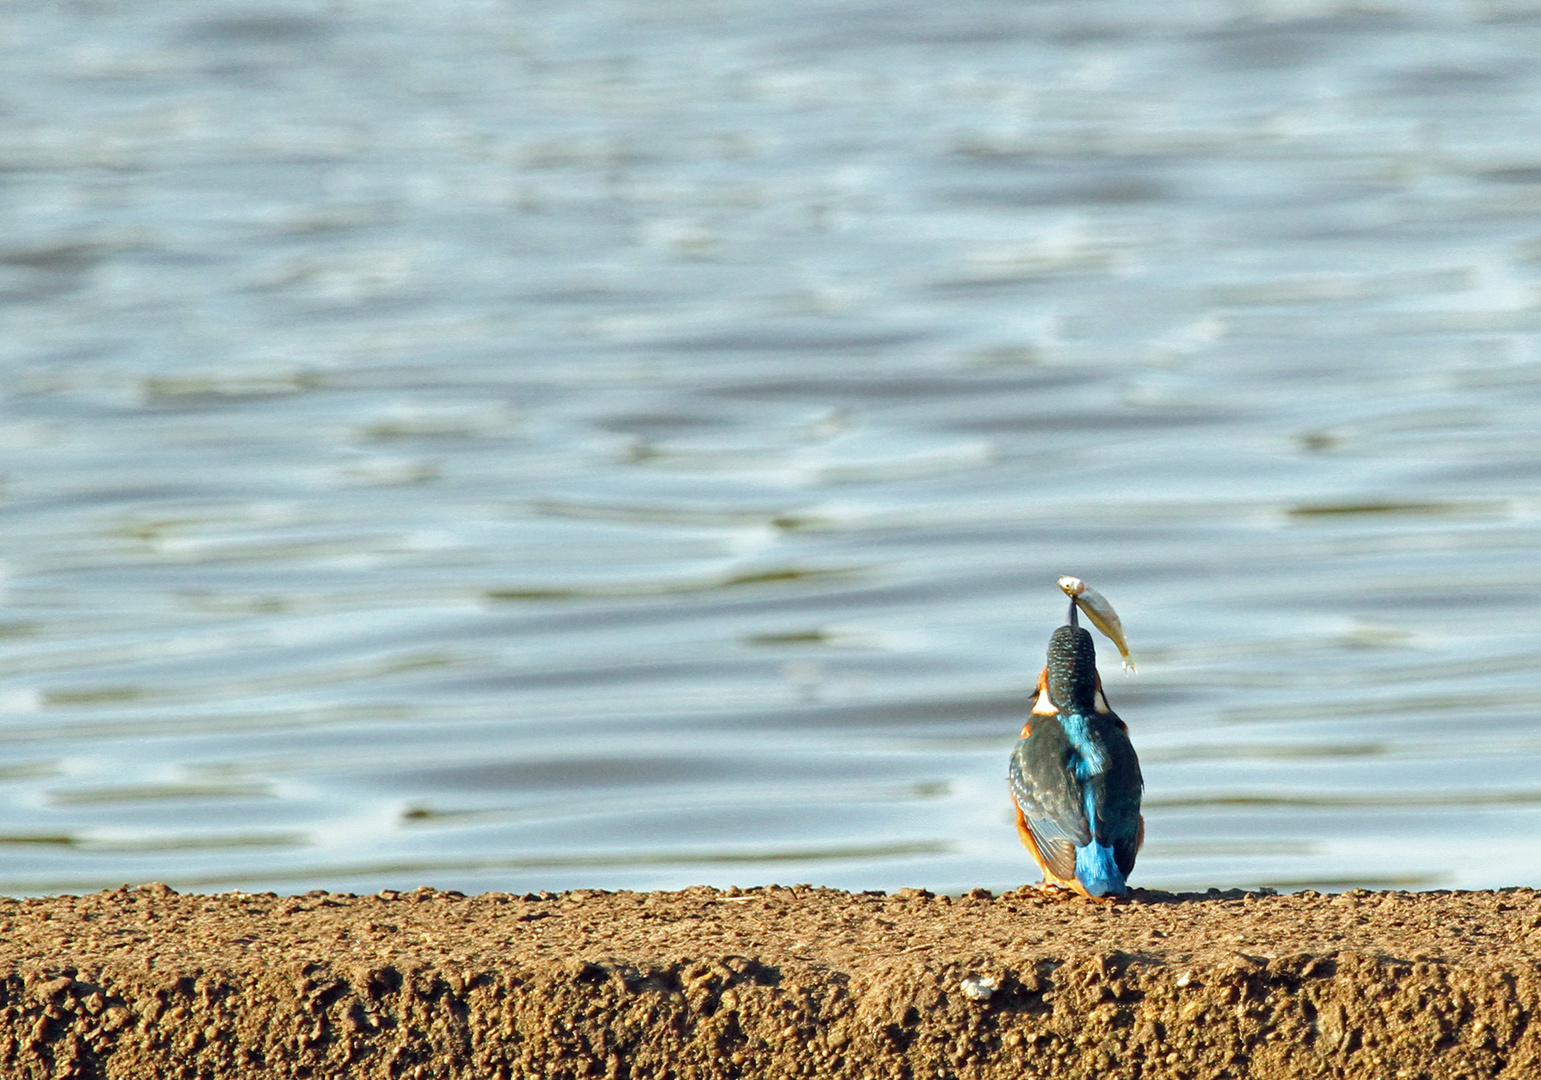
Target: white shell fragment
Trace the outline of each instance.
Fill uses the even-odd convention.
[[[971,974],[962,978],[959,983],[962,994],[975,1002],[987,1002],[991,1000],[1000,987],[1000,981],[996,976]]]
[[[1058,580],[1059,586],[1100,631],[1114,643],[1119,650],[1124,669],[1129,672],[1137,672],[1137,668],[1131,657],[1119,617],[1105,597],[1080,579],[1072,576],[1061,576]]]

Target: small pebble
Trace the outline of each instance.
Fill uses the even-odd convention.
[[[999,988],[999,979],[994,976],[971,974],[960,980],[960,987],[963,994],[971,1000],[979,1002],[987,1002],[991,1000]]]

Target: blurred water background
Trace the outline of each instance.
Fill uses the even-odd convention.
[[[1541,488],[1541,4],[1531,0],[824,0],[571,0],[564,2],[13,0],[0,8],[0,516],[0,892],[79,891],[153,879],[195,889],[665,887],[807,881],[853,888],[1007,888],[1037,878],[1011,824],[1004,769],[1071,573],[1101,588],[1121,612],[1142,671],[1126,678],[1104,642],[1104,681],[1145,762],[1148,840],[1133,883],[1160,888],[1541,885]]]

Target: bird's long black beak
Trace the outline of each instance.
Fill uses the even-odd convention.
[[[1070,601],[1067,624],[1073,627],[1079,627],[1078,614],[1078,606],[1073,597]]]

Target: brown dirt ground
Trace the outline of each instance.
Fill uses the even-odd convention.
[[[463,896],[453,893],[182,896],[156,885],[85,896],[0,901],[0,1076],[151,1078],[423,1077],[678,1078],[826,1076],[902,1080],[944,1078],[1541,1077],[1541,972],[1541,893],[1175,894],[1137,891],[1127,902],[1101,903],[1024,888],[1005,895],[855,894],[812,888]]]

